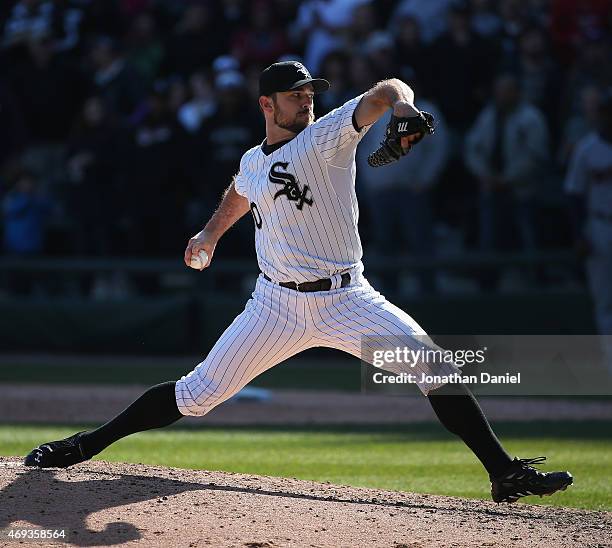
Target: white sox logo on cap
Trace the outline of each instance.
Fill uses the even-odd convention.
[[[302,74],[305,78],[311,78],[310,74],[305,67],[300,63],[295,61],[294,65],[296,68],[298,73]]]

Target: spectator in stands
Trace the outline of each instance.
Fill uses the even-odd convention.
[[[356,5],[352,10],[350,23],[347,29],[347,36],[351,49],[355,50],[365,44],[375,32],[381,32],[378,20],[378,13],[373,2],[365,2]]]
[[[544,116],[536,107],[521,101],[519,83],[515,75],[504,74],[495,81],[494,101],[481,112],[466,138],[465,156],[466,164],[480,186],[480,246],[482,250],[489,251],[507,249],[510,238],[515,230],[518,235],[520,247],[525,250],[534,251],[537,244],[536,225],[534,215],[533,197],[549,155],[549,139],[548,130]],[[489,290],[494,284],[495,278],[485,277],[482,284]]]
[[[317,117],[322,116],[352,98],[349,89],[350,84],[348,75],[349,55],[342,50],[337,50],[329,53],[322,62],[321,77],[329,81],[331,85],[330,89],[325,93],[317,96],[314,106]]]
[[[251,14],[249,25],[235,34],[230,47],[233,55],[244,66],[255,63],[267,66],[273,63],[282,55],[288,51],[288,41],[284,30],[277,26],[274,19],[273,6],[268,0],[258,0],[250,4]]]
[[[129,253],[147,256],[171,253],[175,253],[185,235],[185,230],[182,224],[188,190],[192,182],[190,169],[192,164],[187,156],[189,149],[186,142],[186,135],[169,106],[169,87],[167,82],[159,81],[146,100],[146,115],[131,132],[120,167],[121,173],[121,189],[120,200],[124,205],[125,225],[129,227],[126,237]]]
[[[529,25],[528,17],[529,11],[529,7],[527,3],[522,0],[500,0],[498,11],[502,20],[502,26],[496,38],[498,44],[501,61],[503,66],[511,66],[518,55],[518,42],[519,38],[523,32]]]
[[[597,129],[579,141],[571,159],[564,184],[565,190],[571,198],[571,207],[575,245],[580,254],[587,259],[586,263],[589,285],[594,305],[597,328],[599,333],[606,336],[601,342],[606,360],[608,373],[612,378],[612,184],[612,87],[603,93],[599,103]]]
[[[447,15],[456,0],[428,0],[426,3],[421,0],[401,0],[399,3],[391,20],[391,25],[395,21],[399,21],[408,16],[416,19],[422,31],[422,38],[425,43],[431,43],[444,33],[447,29]]]
[[[377,31],[372,33],[360,49],[368,58],[373,65],[377,67],[377,71],[381,79],[397,77],[397,67],[395,63],[394,50],[394,43],[393,38],[389,33],[381,31]]]
[[[565,117],[578,107],[581,93],[584,86],[591,84],[603,89],[612,85],[612,64],[610,60],[612,56],[612,50],[609,36],[599,35],[586,40],[578,53],[576,61],[568,73],[566,88],[564,94],[561,114]]]
[[[371,222],[370,230],[372,250],[384,255],[404,255],[406,246],[411,257],[420,258],[432,257],[435,252],[433,202],[432,193],[445,167],[448,155],[448,137],[443,116],[437,107],[423,96],[418,85],[412,80],[409,85],[415,90],[416,106],[435,115],[436,129],[434,136],[425,138],[402,161],[391,164],[383,169],[373,168],[367,164],[367,157],[384,139],[384,133],[391,114],[386,115],[369,130],[357,151],[359,183],[367,192],[366,208]],[[430,292],[435,289],[435,274],[429,270],[420,270],[419,277],[421,291]],[[394,289],[387,280],[386,289]]]
[[[31,145],[62,141],[68,136],[72,123],[85,96],[86,81],[75,67],[55,53],[52,37],[48,34],[28,39],[23,61],[14,66],[9,75],[9,80],[24,117]]]
[[[127,62],[118,42],[109,37],[101,37],[96,40],[90,52],[90,59],[93,73],[94,92],[104,100],[109,111],[117,113],[125,119],[133,113],[136,107],[145,95],[143,81]]]
[[[591,85],[587,85],[581,90],[579,108],[575,111],[573,111],[563,127],[561,144],[558,155],[559,163],[563,167],[567,166],[570,157],[578,141],[590,133],[596,130],[599,119],[599,113],[598,113],[601,97],[601,91],[597,86]]]
[[[52,210],[51,199],[40,189],[34,174],[20,167],[11,178],[14,186],[6,194],[2,202],[3,250],[6,254],[23,256],[38,255],[44,252],[46,223]]]
[[[189,82],[189,91],[190,97],[180,108],[178,112],[178,118],[184,129],[191,133],[197,133],[203,122],[215,112],[216,106],[216,100],[213,88],[204,71],[198,71],[191,76]]]
[[[344,34],[352,22],[352,16],[354,8],[371,0],[307,0],[300,5],[294,28],[294,32],[304,44],[304,62],[312,74],[318,74],[323,60],[328,53],[344,46]]]
[[[152,84],[158,75],[164,58],[165,52],[164,44],[158,34],[155,20],[152,14],[148,12],[141,12],[133,21],[127,39],[127,62],[133,68],[143,81],[146,88]]]
[[[184,11],[172,34],[168,38],[167,43],[166,72],[179,74],[186,77],[203,66],[207,66],[217,57],[227,51],[228,39],[227,30],[222,15],[214,10],[215,2],[207,3],[194,3],[188,6]]]
[[[350,58],[349,73],[349,79],[351,86],[349,93],[353,97],[362,93],[363,93],[372,87],[376,81],[380,79],[376,69],[368,58],[363,56],[353,56]]]
[[[0,232],[2,236],[2,253],[10,256],[25,257],[40,255],[45,251],[46,228],[53,206],[49,197],[39,189],[39,183],[34,174],[17,163],[9,172],[7,179],[11,187],[0,202]],[[0,291],[4,289],[10,294],[17,295],[30,295],[34,291],[42,291],[43,287],[33,274],[25,272],[21,273],[6,273],[0,272]]]
[[[492,45],[481,38],[472,31],[470,21],[470,11],[466,4],[461,3],[452,6],[448,18],[448,30],[432,46],[428,61],[432,69],[427,86],[435,93],[431,96],[437,101],[450,127],[457,131],[463,132],[468,128],[486,98],[492,71],[496,65],[496,53]]]
[[[429,81],[432,71],[431,62],[428,56],[428,50],[423,41],[421,35],[421,29],[417,18],[409,15],[404,15],[397,23],[394,27],[395,31],[394,37],[395,41],[394,54],[395,65],[399,67],[401,75],[409,74],[414,76],[421,83],[420,86],[423,91],[430,92],[429,85]]]
[[[261,125],[256,112],[246,106],[245,98],[246,92],[246,82],[243,75],[238,72],[226,72],[216,76],[215,87],[217,108],[213,115],[206,120],[200,131],[200,146],[207,156],[208,162],[202,162],[203,171],[201,180],[207,180],[214,201],[211,206],[216,206],[218,198],[236,172],[240,159],[245,151],[263,138]]]
[[[98,97],[90,97],[85,103],[69,142],[66,154],[66,175],[70,184],[69,201],[69,215],[80,229],[72,231],[74,250],[77,254],[86,256],[95,255],[101,256],[112,254],[111,239],[113,228],[117,221],[119,205],[116,195],[117,191],[117,166],[121,164],[122,144],[119,132],[113,120],[112,115],[107,112],[104,102]]]
[[[538,27],[530,27],[523,32],[519,39],[519,55],[514,66],[508,67],[512,71],[516,71],[520,79],[522,100],[535,106],[545,115],[553,138],[557,136],[560,129],[558,125],[560,104],[560,95],[559,91],[562,87],[562,79],[559,69],[550,54],[546,37],[542,29]]]

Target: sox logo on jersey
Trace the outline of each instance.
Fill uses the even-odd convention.
[[[286,196],[289,201],[297,201],[296,206],[298,210],[302,209],[304,204],[312,206],[313,202],[312,198],[308,198],[308,194],[310,190],[309,186],[305,185],[301,190],[299,182],[294,175],[285,171],[279,171],[278,168],[287,169],[289,162],[276,162],[271,167],[269,174],[269,181],[275,184],[283,185],[283,188],[274,194],[274,200],[281,196]]]

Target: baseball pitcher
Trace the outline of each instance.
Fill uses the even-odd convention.
[[[154,386],[116,417],[100,428],[39,446],[26,457],[26,465],[42,467],[66,467],[91,458],[118,439],[135,432],[166,426],[185,416],[202,416],[235,394],[256,376],[310,347],[337,348],[368,361],[375,352],[400,344],[422,349],[425,332],[411,316],[389,302],[369,284],[363,275],[362,248],[358,230],[358,206],[355,191],[355,150],[365,133],[389,108],[393,111],[382,144],[369,157],[370,165],[383,169],[386,164],[400,160],[411,148],[434,132],[434,117],[415,108],[412,88],[396,78],[383,81],[316,121],[313,115],[314,96],[329,89],[328,81],[313,78],[301,63],[289,61],[273,64],[260,74],[259,106],[265,120],[266,140],[244,153],[236,176],[225,192],[221,203],[202,231],[190,239],[184,257],[187,266],[194,260],[202,269],[210,267],[216,247],[224,233],[244,215],[252,214],[260,273],[250,300],[197,367],[179,380]],[[546,458],[514,459],[502,447],[470,391],[463,384],[422,383],[418,385],[444,426],[462,439],[482,463],[490,475],[493,501],[513,502],[526,495],[548,495],[565,488],[574,481],[568,472],[541,473],[533,466]],[[458,370],[451,364],[421,362],[411,365],[418,378],[453,374]],[[394,373],[402,372],[397,363],[383,366]]]

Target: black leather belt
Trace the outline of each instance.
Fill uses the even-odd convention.
[[[290,282],[280,282],[277,284],[283,287],[301,292],[308,292],[327,291],[332,288],[332,280],[328,278],[310,282],[305,282],[297,283],[292,281]],[[343,288],[349,285],[351,280],[350,274],[345,273],[341,275],[341,283],[340,287]],[[272,282],[272,280],[265,274],[262,275],[268,281]]]

